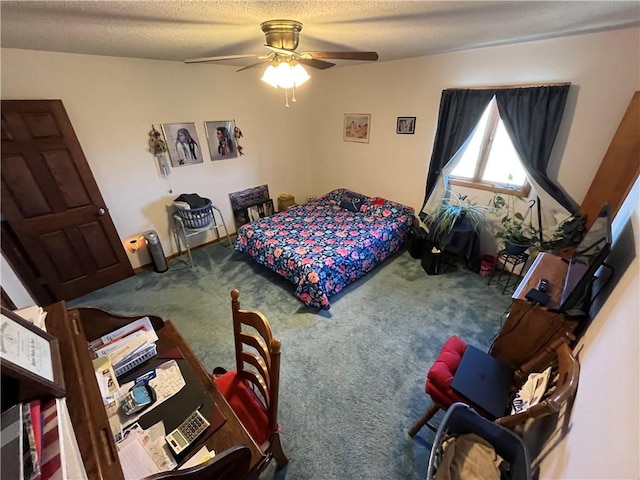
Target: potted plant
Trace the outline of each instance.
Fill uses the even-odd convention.
[[[585,216],[580,214],[571,215],[571,216],[559,224],[549,240],[543,240],[540,246],[540,251],[549,251],[558,252],[564,249],[578,245],[584,236],[586,232],[585,224],[586,220]]]
[[[537,242],[537,230],[533,225],[530,218],[530,213],[536,200],[531,200],[525,214],[514,210],[513,206],[505,200],[502,195],[496,194],[493,199],[493,207],[499,212],[506,212],[500,222],[502,228],[495,233],[494,237],[503,240],[508,253],[512,255],[520,255]]]
[[[429,215],[424,222],[429,229],[429,238],[439,247],[441,247],[445,238],[459,222],[465,221],[469,223],[476,232],[487,222],[486,213],[495,210],[490,206],[479,205],[469,200],[467,196],[458,194],[454,192],[449,192],[450,194],[443,202],[439,204],[435,211]]]

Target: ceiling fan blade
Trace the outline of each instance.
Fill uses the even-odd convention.
[[[369,52],[359,51],[329,52],[321,51],[316,52],[305,52],[302,54],[304,56],[309,55],[313,58],[318,59],[357,60],[370,61],[374,61],[378,60],[378,53],[371,51]]]
[[[231,55],[221,56],[203,57],[195,58],[184,60],[184,63],[198,63],[216,61],[233,60],[237,59],[252,58],[261,58],[263,55],[255,54],[241,54],[239,55]]]
[[[271,60],[267,59],[260,62],[256,63],[243,67],[237,70],[237,72],[241,72],[242,71],[260,66],[266,64],[264,63],[269,63],[269,61]]]
[[[322,70],[330,68],[336,65],[333,63],[322,60],[318,60],[309,58],[304,58],[296,55],[298,63]]]

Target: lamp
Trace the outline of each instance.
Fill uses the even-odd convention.
[[[310,77],[304,68],[297,62],[290,58],[285,60],[278,59],[268,66],[261,78],[261,80],[275,88],[284,88],[286,101],[285,106],[289,109],[288,94],[288,89],[293,88],[292,102],[296,102],[295,93],[295,88],[306,82]]]
[[[131,239],[128,242],[128,247],[131,252],[134,253],[138,251],[140,247],[140,239],[141,238],[138,237]]]

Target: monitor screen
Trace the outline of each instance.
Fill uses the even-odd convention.
[[[567,313],[588,314],[591,294],[591,285],[594,275],[609,253],[612,241],[611,236],[611,222],[608,205],[606,203],[576,249],[570,261],[562,293],[560,311]]]

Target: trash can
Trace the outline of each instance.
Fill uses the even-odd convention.
[[[496,266],[497,262],[497,258],[492,255],[481,255],[480,271],[480,275],[485,277],[489,277],[493,272]]]
[[[154,270],[159,273],[167,272],[168,266],[161,243],[157,234],[154,230],[150,230],[143,233],[143,235],[146,241],[151,258]]]

